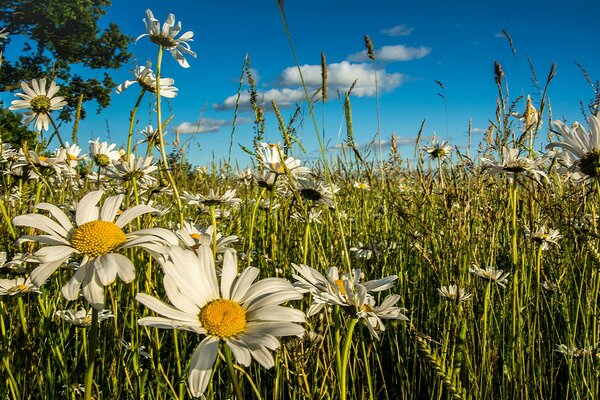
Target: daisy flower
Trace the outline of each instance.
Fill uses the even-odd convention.
[[[50,86],[46,89],[47,83],[45,78],[40,79],[33,79],[31,82],[31,88],[26,82],[21,82],[21,87],[24,93],[16,93],[15,95],[20,100],[12,100],[9,110],[29,109],[25,114],[24,124],[28,124],[35,120],[35,126],[38,131],[49,129],[50,120],[49,113],[63,108],[67,103],[62,96],[55,96],[60,88],[54,80],[50,82]]]
[[[0,279],[0,296],[7,295],[11,296],[24,294],[31,293],[41,293],[39,288],[43,282],[38,285],[34,284],[29,277],[28,279],[23,278],[9,279]]]
[[[562,236],[558,230],[548,229],[544,226],[539,227],[534,233],[529,228],[525,226],[523,229],[525,237],[531,238],[535,242],[541,245],[542,250],[548,250],[552,244],[559,247],[558,240],[562,239]]]
[[[455,302],[459,301],[464,302],[468,301],[473,295],[467,292],[466,292],[464,288],[460,288],[456,285],[449,285],[447,286],[443,286],[437,289],[440,295],[446,299]]]
[[[90,152],[95,163],[97,165],[101,167],[105,167],[110,166],[112,162],[120,159],[121,157],[119,150],[114,150],[117,144],[113,143],[109,145],[106,141],[104,142],[100,142],[98,137],[96,140],[89,141],[90,147]]]
[[[556,349],[554,351],[562,354],[568,357],[577,358],[582,358],[589,355],[593,354],[594,350],[593,346],[586,348],[579,348],[575,346],[568,346],[564,344],[558,344]]]
[[[334,208],[333,195],[340,190],[334,185],[330,186],[322,181],[312,177],[308,178],[301,178],[294,180],[294,185],[302,199],[316,206],[321,204],[331,208]]]
[[[303,264],[298,265],[293,263],[290,265],[297,273],[292,276],[296,281],[294,284],[301,292],[311,294],[313,301],[307,313],[308,317],[314,315],[322,309],[324,305],[328,305],[349,306],[354,304],[353,300],[348,297],[355,292],[354,287],[360,284],[367,289],[368,292],[378,292],[391,288],[398,276],[392,275],[381,279],[362,282],[363,275],[360,269],[356,269],[351,272],[340,275],[337,267],[330,267],[327,272],[327,276],[325,276],[315,269]]]
[[[548,183],[548,177],[545,172],[540,169],[545,160],[542,158],[534,161],[526,157],[519,157],[519,148],[513,148],[503,147],[502,150],[503,159],[502,163],[497,163],[493,160],[486,158],[481,158],[482,165],[486,174],[495,174],[508,173],[511,179],[517,174],[522,173],[531,175],[532,178],[538,182],[540,182],[540,177],[543,177]]]
[[[387,296],[379,306],[376,305],[373,297],[369,294],[367,288],[359,284],[355,286],[354,296],[349,296],[351,304],[356,307],[357,311],[356,316],[365,322],[372,337],[379,340],[378,332],[384,331],[385,329],[382,319],[390,319],[408,321],[409,319],[403,313],[406,309],[394,306],[400,300],[400,296],[396,294]]]
[[[112,283],[117,275],[127,284],[135,278],[135,269],[131,260],[116,252],[133,247],[141,247],[155,255],[163,252],[163,245],[175,245],[179,242],[172,232],[162,228],[143,229],[132,233],[125,233],[122,229],[137,217],[156,210],[146,205],[134,206],[122,212],[116,220],[115,219],[125,195],[112,196],[106,199],[101,207],[97,205],[103,195],[103,191],[94,191],[85,195],[77,205],[75,213],[75,223],[57,206],[47,203],[36,204],[37,209],[48,211],[54,219],[40,214],[30,214],[18,216],[13,219],[13,225],[35,228],[46,234],[21,237],[20,241],[37,241],[48,246],[41,248],[34,254],[41,264],[30,275],[31,282],[37,286],[41,285],[52,273],[74,255],[81,255],[81,261],[73,277],[62,289],[63,296],[69,300],[76,300],[80,290],[93,307],[99,310],[104,308],[104,287]]]
[[[446,141],[440,143],[434,138],[431,143],[431,145],[426,145],[424,148],[425,152],[429,154],[429,157],[432,161],[437,159],[442,160],[446,158],[451,154],[453,149],[452,146],[448,145]]]
[[[78,162],[86,159],[86,154],[80,155],[82,149],[76,144],[69,145],[69,142],[65,142],[65,148],[61,150],[63,150],[66,158],[66,162],[71,168],[75,168],[78,164]]]
[[[376,243],[372,242],[367,244],[363,244],[362,242],[358,242],[358,245],[350,248],[349,250],[356,258],[361,259],[370,260],[377,252],[377,247]]]
[[[370,190],[370,185],[366,182],[355,181],[353,184],[353,187],[358,189],[367,191]]]
[[[207,227],[201,228],[189,222],[185,222],[183,227],[177,230],[176,234],[181,240],[186,248],[193,250],[198,250],[202,245],[212,250],[214,227],[213,224]],[[218,254],[223,253],[226,251],[236,251],[230,247],[230,245],[239,241],[238,237],[234,235],[223,237],[221,233],[217,232],[216,243],[216,251]]]
[[[149,60],[145,66],[138,66],[134,71],[135,80],[127,80],[118,86],[115,93],[119,94],[129,87],[131,85],[137,82],[141,88],[146,90],[152,93],[156,93],[157,82],[156,77],[152,70],[150,68],[152,64]],[[174,86],[174,79],[170,78],[164,78],[160,77],[160,96],[167,98],[173,98],[177,96],[179,90]]]
[[[278,144],[274,144],[262,143],[258,149],[258,155],[261,162],[265,169],[278,175],[284,175],[288,171],[293,176],[297,176],[309,173],[311,171],[306,167],[301,166],[301,161],[293,158],[294,157],[284,157],[283,153]]]
[[[143,157],[138,157],[136,158],[134,154],[131,154],[128,162],[120,158],[119,160],[113,161],[113,169],[107,170],[107,175],[111,178],[119,180],[123,182],[128,182],[135,178],[137,182],[144,186],[149,186],[158,181],[151,174],[159,168],[156,165],[152,164],[153,160],[153,156]]]
[[[193,41],[194,32],[189,31],[184,33],[179,38],[175,38],[181,30],[181,21],[175,25],[175,16],[170,12],[161,29],[159,20],[155,18],[151,10],[147,8],[146,13],[146,18],[143,19],[148,33],[138,36],[136,42],[144,36],[148,36],[151,41],[156,44],[163,47],[168,50],[176,61],[184,68],[188,68],[189,65],[183,53],[188,54],[195,58],[197,54],[192,51],[188,42]]]
[[[182,198],[188,201],[188,204],[193,205],[203,205],[208,207],[220,205],[227,205],[236,206],[241,204],[241,199],[235,197],[236,189],[232,189],[226,190],[221,196],[219,188],[216,192],[211,188],[207,195],[193,195],[185,191],[183,193]]]
[[[140,325],[162,328],[187,330],[205,336],[192,355],[188,380],[189,387],[193,396],[202,396],[208,385],[221,343],[228,347],[240,365],[249,366],[253,358],[265,368],[271,368],[275,363],[269,350],[275,350],[281,345],[277,337],[303,335],[305,329],[297,323],[304,323],[304,312],[279,305],[287,301],[301,299],[302,295],[286,280],[278,278],[269,278],[253,283],[260,272],[257,268],[248,267],[238,274],[236,257],[230,252],[225,252],[220,282],[218,281],[212,251],[201,247],[198,253],[172,246],[167,253],[168,260],[162,262],[165,277],[163,281],[167,295],[173,306],[149,295],[141,293],[136,296],[137,300],[161,316],[138,319]]]
[[[552,142],[545,147],[548,149],[560,148],[564,150],[556,155],[565,165],[572,178],[577,181],[596,178],[600,178],[600,117],[592,114],[589,118],[589,134],[577,121],[569,128],[561,121],[557,120],[553,121],[553,125],[556,131],[561,137],[563,141]]]
[[[494,282],[500,285],[500,286],[505,287],[507,282],[507,279],[510,273],[504,273],[503,270],[497,270],[491,267],[483,269],[474,264],[472,268],[468,271],[490,282]]]
[[[87,311],[82,308],[78,310],[66,309],[68,310],[59,310],[55,312],[55,315],[65,321],[75,326],[80,327],[86,327],[91,326],[92,320],[92,310]],[[115,318],[111,311],[107,310],[102,310],[98,312],[98,322],[100,322],[110,318]]]

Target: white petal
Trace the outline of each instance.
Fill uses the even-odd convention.
[[[114,196],[108,197],[104,202],[101,208],[100,215],[100,220],[106,221],[113,222],[115,217],[119,210],[119,208],[124,198],[123,194]]]
[[[94,268],[97,275],[100,281],[103,286],[107,286],[114,282],[119,268],[117,260],[112,258],[110,253],[99,257],[94,261]]]
[[[268,369],[274,366],[274,360],[269,350],[261,346],[255,349],[250,350],[253,358],[257,361],[264,367]]]
[[[82,283],[82,292],[87,301],[95,308],[98,310],[104,309],[104,287],[101,282],[99,278],[95,272],[92,267],[86,275],[86,277]]]
[[[60,260],[65,260],[76,251],[70,246],[66,245],[54,245],[40,248],[34,255],[43,263],[48,262],[52,262]]]
[[[292,308],[275,305],[269,305],[271,306],[266,306],[247,313],[248,320],[275,321],[300,322],[305,322],[305,316],[303,312]]]
[[[259,274],[258,268],[253,267],[249,267],[244,269],[240,275],[236,280],[232,288],[231,293],[231,299],[240,302],[246,295],[252,284]]]
[[[294,323],[288,322],[255,322],[249,321],[246,326],[246,329],[249,334],[270,334],[277,337],[288,336],[302,336],[304,333],[304,328],[301,326]]]
[[[39,209],[45,210],[50,212],[53,217],[59,222],[66,231],[73,229],[73,225],[71,221],[67,216],[61,209],[54,205],[49,203],[38,203],[35,207]]]
[[[178,309],[187,313],[191,315],[198,315],[200,311],[199,307],[191,300],[180,292],[175,279],[172,275],[164,275],[163,282],[166,294],[173,305]]]
[[[142,204],[129,208],[122,213],[116,221],[115,224],[121,228],[122,228],[135,218],[146,213],[157,211],[152,207]]]
[[[76,222],[77,226],[80,226],[87,222],[93,221],[99,219],[99,214],[98,209],[96,206],[100,200],[103,194],[103,191],[99,190],[90,192],[83,197],[79,202],[77,206],[76,215]]]
[[[204,393],[209,383],[212,373],[212,369],[217,356],[219,345],[219,339],[209,336],[208,336],[198,345],[193,354],[190,364],[190,370],[188,380],[189,387],[191,392],[194,397],[199,397]]]
[[[64,238],[68,237],[68,231],[56,222],[46,216],[39,214],[26,214],[13,218],[13,224],[16,226],[25,226],[35,228],[43,231],[51,235],[55,235]]]
[[[93,263],[88,262],[82,264],[76,271],[73,277],[63,286],[61,290],[64,297],[68,300],[77,300],[79,292],[83,281],[87,275],[89,269],[93,268]]]
[[[40,265],[33,270],[30,275],[29,279],[36,287],[40,287],[52,274],[62,263],[62,259],[60,262],[51,262]]]
[[[197,315],[187,313],[183,311],[177,309],[149,295],[142,293],[138,293],[136,296],[136,300],[143,304],[150,309],[165,317],[178,321],[193,322],[197,322],[198,320]]]
[[[173,329],[184,330],[201,334],[206,334],[206,330],[201,326],[199,322],[178,321],[163,317],[146,317],[138,319],[138,324],[142,326],[149,326],[164,329]]]
[[[232,337],[230,338],[225,338],[226,345],[229,347],[237,362],[242,365],[246,367],[250,365],[252,359],[247,345],[242,341]]]
[[[221,278],[221,294],[224,299],[230,299],[232,286],[233,283],[237,274],[237,260],[235,254],[227,250],[224,254],[222,271]]]

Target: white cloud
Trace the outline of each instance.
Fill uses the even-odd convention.
[[[230,125],[232,121],[218,119],[206,118],[201,118],[195,122],[184,122],[178,125],[177,132],[181,134],[196,134],[201,133],[216,132],[223,126]]]
[[[374,71],[370,64],[352,64],[346,61],[341,62],[328,65],[328,90],[332,91],[339,90],[345,91],[349,89],[353,82],[357,81],[352,93],[356,96],[360,97],[369,96],[374,96],[376,91]],[[377,76],[378,83],[380,91],[392,91],[401,85],[406,79],[405,75],[398,73],[389,73],[382,69],[377,69]],[[322,83],[321,70],[321,65],[302,65],[301,69],[305,84],[309,87],[314,89],[320,87]],[[301,82],[297,67],[287,67],[280,75],[278,79],[279,85],[284,87],[289,86],[300,86]]]
[[[487,132],[488,129],[487,128],[483,128],[475,127],[476,128],[472,128],[471,131],[473,133],[483,133]]]
[[[392,37],[407,36],[408,36],[413,32],[414,28],[409,27],[405,24],[401,24],[390,28],[384,29],[383,28],[380,32]]]
[[[375,50],[376,60],[385,62],[408,61],[410,60],[423,58],[431,53],[431,48],[423,46],[417,47],[408,47],[404,45],[395,45],[391,46],[383,46],[382,48]],[[350,61],[367,61],[369,58],[366,50],[352,54],[346,58]]]
[[[269,109],[271,108],[271,101],[274,100],[279,107],[288,107],[305,99],[304,90],[298,88],[294,89],[286,88],[275,88],[262,92],[258,92],[258,99],[259,103]],[[212,105],[215,110],[230,110],[235,108],[237,101],[239,110],[250,110],[250,94],[246,92],[241,93],[238,101],[238,95],[236,94],[228,97],[221,103]]]
[[[501,32],[498,32],[494,34],[494,37],[497,38],[506,38],[505,34]]]

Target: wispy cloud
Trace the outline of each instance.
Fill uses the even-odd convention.
[[[404,24],[400,24],[402,25],[397,25],[393,27],[385,29],[382,29],[380,32],[389,36],[394,37],[404,36],[408,36],[413,32],[414,28],[409,27]]]
[[[389,46],[383,46],[382,48],[375,50],[375,55],[377,60],[385,62],[391,62],[408,61],[425,57],[431,53],[431,48],[423,46],[417,47],[408,47],[404,45],[393,45]],[[365,50],[352,54],[346,59],[349,61],[358,62],[367,61],[369,57],[366,50]]]
[[[222,127],[231,125],[232,121],[228,120],[208,118],[201,118],[194,122],[184,122],[178,125],[177,129],[178,133],[183,134],[198,134],[203,133],[216,132]],[[238,118],[237,123],[243,123],[247,121]]]
[[[271,109],[271,101],[274,100],[279,107],[289,107],[303,100],[305,97],[304,91],[299,88],[289,89],[291,88],[276,88],[265,91],[257,92],[259,104],[264,104],[267,109]],[[222,111],[234,109],[237,101],[239,110],[247,111],[250,110],[250,95],[247,91],[240,94],[239,99],[237,94],[227,97],[223,102],[213,105],[213,109]]]
[[[354,81],[357,81],[352,93],[357,97],[374,96],[376,92],[375,81],[375,72],[370,64],[354,64],[345,61],[331,64],[327,67],[328,73],[328,90],[333,91],[340,90],[347,91]],[[406,80],[406,75],[399,73],[389,73],[382,69],[377,69],[377,79],[380,90],[391,91],[397,88]],[[321,86],[321,65],[302,65],[301,70],[305,84],[311,88],[317,88]],[[278,85],[285,87],[301,85],[300,76],[296,67],[288,67],[282,72],[277,80]]]

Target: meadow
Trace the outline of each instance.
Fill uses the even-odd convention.
[[[303,162],[303,146],[296,136],[297,112],[285,117],[273,103],[279,126],[266,126],[264,106],[254,94],[254,147],[246,149],[252,168],[234,169],[224,153],[222,161],[198,168],[187,163],[177,143],[165,143],[163,132],[171,121],[163,101],[177,94],[161,70],[163,57],[173,56],[183,67],[190,52],[187,32],[180,36],[173,17],[161,25],[151,13],[146,15],[148,39],[157,44],[156,63],[137,68],[134,78],[118,90],[140,90],[139,100],[133,108],[128,143],[121,148],[100,138],[87,144],[78,140],[78,132],[59,132],[52,116],[65,104],[51,76],[25,82],[11,109],[25,111],[25,121],[62,144],[55,150],[45,140],[18,148],[2,143],[0,205],[0,399],[183,399],[195,397],[216,399],[595,399],[600,397],[599,223],[600,187],[600,136],[599,97],[582,110],[587,121],[553,121],[545,95],[555,70],[539,88],[541,96],[536,104],[529,98],[508,99],[503,67],[496,65],[497,105],[490,127],[476,150],[463,150],[417,133],[413,158],[402,157],[395,135],[383,152],[379,135],[366,149],[356,145],[352,128],[351,88],[345,93],[346,139],[337,158],[324,157],[311,164]],[[327,97],[327,66],[323,57],[323,85],[318,94],[307,93],[306,117],[320,139],[318,104]],[[149,100],[155,108],[156,126],[143,129],[144,144],[133,144],[137,108]],[[264,143],[265,130],[281,132],[280,144]],[[252,83],[249,65],[245,65],[246,78]]]

